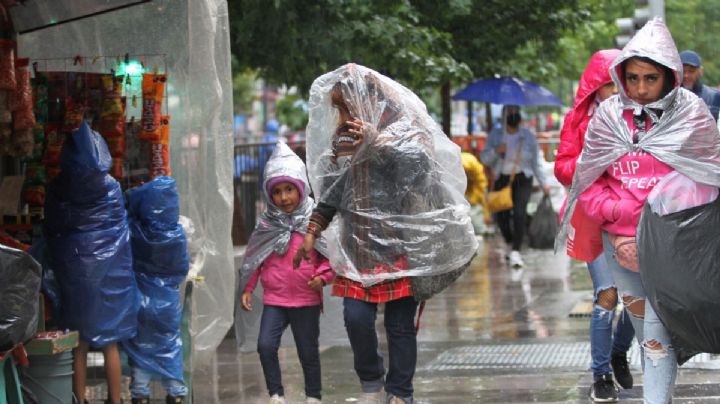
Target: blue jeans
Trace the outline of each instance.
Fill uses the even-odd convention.
[[[171,379],[169,378],[161,378],[154,373],[134,365],[131,369],[132,373],[130,388],[132,398],[139,398],[150,397],[151,393],[150,384],[152,378],[159,378],[164,389],[169,396],[178,397],[183,397],[187,395],[188,389],[182,380]]]
[[[294,307],[285,307],[264,305],[262,315],[257,347],[269,395],[277,394],[283,396],[284,392],[278,355],[282,335],[289,324],[293,335],[297,352],[304,374],[306,396],[321,399],[321,369],[319,351],[319,326],[320,306]]]
[[[412,296],[385,303],[384,324],[388,340],[389,368],[384,381],[385,371],[383,361],[383,357],[378,348],[378,339],[375,327],[375,322],[377,314],[377,304],[346,297],[343,302],[344,306],[344,317],[345,325],[354,355],[354,368],[361,382],[363,392],[373,392],[380,391],[384,385],[386,392],[400,398],[404,398],[406,402],[412,402],[413,390],[412,380],[415,372],[417,355],[416,333],[414,320],[417,303]]]
[[[612,373],[609,364],[611,354],[626,353],[630,347],[634,334],[633,326],[626,316],[622,316],[618,321],[614,336],[612,331],[615,310],[609,310],[597,303],[599,292],[612,288],[617,288],[604,256],[602,253],[598,258],[587,264],[593,285],[594,295],[594,304],[590,324],[590,337],[592,362],[591,366],[593,373],[594,380],[599,379],[602,375]]]
[[[668,330],[663,325],[649,302],[646,302],[646,294],[643,288],[639,272],[634,272],[620,266],[614,257],[614,250],[608,239],[607,234],[603,234],[604,255],[619,289],[619,293],[625,305],[635,330],[636,336],[642,350],[643,368],[644,403],[664,404],[671,402],[677,371],[677,361]],[[644,304],[644,315],[633,314],[633,309]],[[657,350],[648,348],[657,343],[661,345]]]

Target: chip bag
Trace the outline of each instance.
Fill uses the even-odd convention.
[[[0,90],[10,91],[14,91],[16,87],[15,64],[14,41],[6,39],[0,39]]]
[[[169,122],[170,116],[163,116],[161,122],[159,129],[160,134],[158,142],[152,141],[150,145],[150,160],[151,164],[150,169],[150,175],[151,179],[160,176],[171,176],[169,153]]]
[[[144,74],[142,84],[143,93],[142,110],[140,138],[147,141],[157,142],[160,136],[159,132],[161,121],[162,104],[167,76],[166,74]]]

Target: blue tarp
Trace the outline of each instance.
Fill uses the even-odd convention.
[[[135,275],[141,297],[141,305],[138,317],[138,333],[134,338],[123,342],[123,347],[134,366],[138,366],[164,378],[183,380],[182,345],[180,334],[180,322],[182,311],[180,300],[180,286],[186,278],[189,268],[186,236],[182,227],[179,223],[179,202],[174,179],[167,177],[157,177],[153,181],[128,191],[126,195],[128,206]]]
[[[81,339],[94,347],[101,347],[113,342],[130,338],[136,334],[136,317],[139,304],[136,284],[132,268],[132,259],[126,211],[120,185],[108,173],[111,163],[111,158],[104,140],[85,123],[66,139],[61,156],[62,172],[49,183],[45,207],[45,220],[44,231],[50,259],[60,289],[62,302],[60,327],[79,331]]]

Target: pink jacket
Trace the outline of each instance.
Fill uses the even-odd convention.
[[[554,173],[559,182],[566,186],[571,185],[577,159],[582,151],[585,135],[589,122],[592,117],[591,108],[595,108],[595,99],[597,91],[612,80],[608,69],[621,50],[615,49],[599,50],[593,54],[580,79],[573,107],[565,116],[560,136],[561,140],[558,149],[554,165]]]
[[[314,250],[310,252],[310,261],[302,260],[300,265],[297,269],[293,269],[292,261],[303,240],[303,235],[293,232],[285,255],[281,256],[274,252],[270,254],[252,275],[245,286],[244,292],[253,293],[259,277],[263,288],[263,304],[268,305],[287,307],[301,307],[318,305],[322,304],[322,292],[313,291],[307,284],[314,276],[319,276],[326,285],[334,278],[334,273],[327,259]]]
[[[608,233],[625,236],[635,236],[642,208],[651,190],[658,181],[674,169],[645,152],[641,151],[628,153],[616,161],[579,197],[578,204],[591,218],[595,218]],[[623,115],[633,134],[637,131],[632,121],[632,110],[625,110]]]

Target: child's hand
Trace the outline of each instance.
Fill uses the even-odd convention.
[[[252,309],[252,293],[246,292],[242,293],[241,301],[243,309],[247,311],[251,311]]]
[[[315,291],[321,291],[324,286],[324,282],[323,281],[320,277],[316,276],[315,276],[308,282],[308,286]]]
[[[298,268],[302,259],[309,260],[310,258],[308,254],[314,248],[315,240],[315,236],[311,233],[307,233],[304,237],[303,241],[300,248],[297,251],[293,259],[293,267],[294,269]]]

